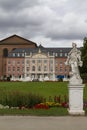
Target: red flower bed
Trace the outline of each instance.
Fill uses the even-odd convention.
[[[62,107],[67,108],[69,107],[68,103],[66,102],[62,102],[61,105]]]
[[[45,104],[37,104],[33,107],[36,109],[49,109],[49,106]]]

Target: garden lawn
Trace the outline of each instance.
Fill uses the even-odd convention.
[[[46,97],[44,98],[48,99],[50,95],[53,99],[54,96],[57,96],[62,95],[60,96],[68,95],[68,91],[67,82],[0,82],[0,96],[3,95],[8,94],[10,92],[21,92],[26,93],[39,94],[41,96]]]
[[[68,112],[66,108],[51,108],[46,110],[44,109],[26,109],[22,110],[18,109],[0,109],[0,115],[21,115],[34,116],[64,116],[68,115]]]
[[[21,92],[25,94],[29,93],[36,94],[37,94],[44,97],[48,102],[50,95],[53,100],[54,96],[59,96],[64,97],[64,95],[67,95],[68,98],[68,83],[66,82],[0,82],[0,98],[5,97],[3,96],[7,95],[12,92],[12,93],[17,92]],[[38,115],[38,116],[40,115],[47,116],[45,115],[50,116],[61,116],[68,115],[67,108],[57,107],[53,107],[55,108],[46,109],[48,110],[40,109],[27,109],[23,110],[15,109],[0,109],[0,115]],[[87,100],[87,85],[86,83],[84,90],[84,99]],[[85,109],[86,113],[87,116],[87,109]]]
[[[51,97],[62,95],[62,96],[67,95],[68,97],[68,83],[66,82],[0,82],[0,97],[2,94],[6,94],[10,92],[16,92],[16,91],[25,93],[29,93],[38,94],[47,98],[49,98],[49,96],[53,96]],[[86,99],[87,101],[87,85],[86,83],[84,90],[84,99]]]

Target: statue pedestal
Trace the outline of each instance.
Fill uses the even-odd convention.
[[[73,84],[69,84],[69,114],[72,115],[84,115],[85,113],[83,109],[83,91],[84,85],[80,84],[81,85],[77,84],[79,85],[76,84],[75,86],[75,82],[73,86]]]

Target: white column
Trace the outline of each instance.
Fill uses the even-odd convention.
[[[53,72],[53,81],[55,81],[55,74]]]

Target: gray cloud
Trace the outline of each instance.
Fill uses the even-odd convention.
[[[4,37],[5,36],[13,35],[15,33],[20,35],[26,38],[31,39],[36,41],[34,42],[39,42],[39,38],[41,42],[44,42],[45,41],[46,45],[54,44],[54,46],[61,45],[62,43],[62,47],[65,41],[67,46],[68,45],[70,44],[68,43],[74,40],[78,41],[82,41],[83,39],[87,34],[86,27],[87,29],[87,16],[86,14],[87,10],[86,6],[87,4],[87,0],[83,0],[85,1],[80,0],[75,1],[71,0],[29,0],[0,0],[0,38]]]
[[[21,10],[21,9],[25,8],[29,7],[27,8],[32,7],[38,4],[39,4],[38,0],[0,0],[0,8],[2,8],[4,10],[8,11]],[[15,13],[15,12],[14,11],[14,13]]]

